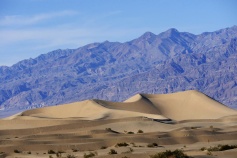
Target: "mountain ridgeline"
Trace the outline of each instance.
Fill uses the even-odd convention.
[[[34,59],[29,59],[21,61],[10,67],[0,66],[0,108],[15,108],[24,109],[36,107],[55,105],[89,99],[98,99],[114,101],[122,101],[138,93],[167,93],[195,89],[202,92],[220,102],[232,108],[237,108],[237,26],[234,26],[213,32],[207,32],[197,35],[185,32],[180,32],[175,29],[170,29],[157,35],[147,32],[140,37],[131,41],[123,43],[115,42],[92,43],[76,49],[57,50],[41,55]]]

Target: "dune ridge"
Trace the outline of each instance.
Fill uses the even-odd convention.
[[[93,99],[95,100],[87,100],[79,102],[72,103],[55,106],[36,109],[26,111],[17,116],[18,118],[24,116],[32,117],[37,118],[53,118],[57,119],[74,118],[78,118],[84,120],[111,119],[115,119],[133,117],[145,117],[153,119],[164,120],[170,119],[177,121],[185,120],[206,119],[215,119],[236,114],[236,110],[231,109],[224,105],[195,90],[190,90],[188,91],[179,92],[168,94],[138,94],[131,97],[123,102],[115,102]]]

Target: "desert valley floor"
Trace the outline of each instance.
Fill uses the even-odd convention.
[[[237,112],[213,100],[200,92],[194,91],[187,91],[169,94],[138,94],[123,102],[111,102],[99,100],[90,100],[62,105],[29,110],[13,116],[0,120],[0,158],[6,157],[9,158],[27,158],[40,157],[44,158],[55,157],[69,157],[69,155],[80,158],[90,154],[96,157],[107,158],[148,158],[158,152],[178,149],[183,150],[186,155],[198,158],[237,158],[237,148],[229,150],[219,151],[209,151],[204,148],[215,147],[219,145],[237,145]],[[118,153],[116,154],[109,154],[112,148]]]

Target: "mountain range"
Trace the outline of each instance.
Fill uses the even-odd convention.
[[[147,32],[138,38],[124,43],[107,41],[100,43],[94,43],[86,45],[77,49],[56,50],[39,56],[33,59],[27,59],[19,62],[11,66],[0,66],[0,109],[24,109],[68,103],[88,99],[99,99],[113,101],[122,101],[138,93],[168,93],[194,89],[202,92],[221,103],[233,108],[237,108],[237,26],[234,26],[212,32],[206,32],[196,35],[186,32],[180,32],[173,28],[161,33],[157,35],[150,32]]]

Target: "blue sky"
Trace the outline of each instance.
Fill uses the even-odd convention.
[[[124,42],[137,38],[145,32],[148,31],[158,34],[171,28],[175,28],[182,32],[183,31],[198,34],[209,31],[214,31],[223,28],[230,27],[237,24],[237,0],[0,0],[0,65],[5,65],[10,66],[23,59],[34,58],[41,54],[44,54],[56,49],[74,49],[89,43],[98,42],[102,42],[106,40]]]

